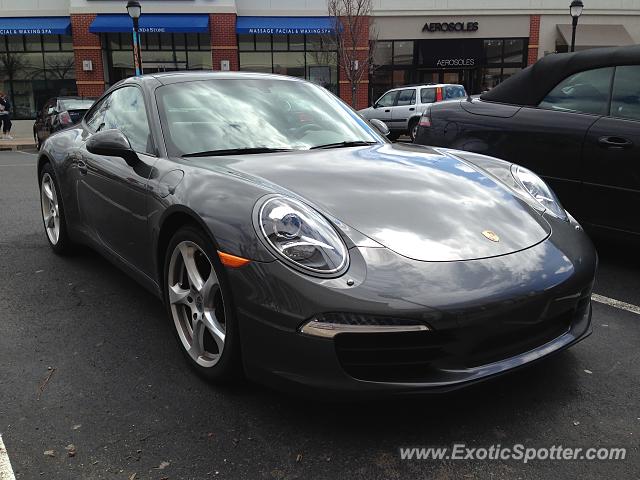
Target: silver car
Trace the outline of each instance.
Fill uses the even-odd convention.
[[[452,84],[423,84],[395,88],[386,92],[370,107],[357,112],[368,120],[375,119],[381,120],[388,126],[390,132],[389,138],[394,140],[403,134],[408,134],[414,141],[420,117],[430,104],[441,101],[467,97],[467,93],[462,85]]]

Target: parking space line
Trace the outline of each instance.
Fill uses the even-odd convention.
[[[15,480],[15,478],[6,449],[3,442],[1,434],[0,437],[0,480]]]
[[[604,304],[636,314],[640,315],[640,307],[635,305],[600,295],[593,293],[591,297],[593,301]]]
[[[22,164],[10,164],[0,165],[0,167],[12,167],[29,166],[37,166],[37,164],[31,163],[24,163]]]

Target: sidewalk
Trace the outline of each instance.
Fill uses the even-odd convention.
[[[11,134],[15,138],[12,140],[5,140],[0,137],[0,150],[13,150],[13,151],[25,148],[35,148],[35,142],[33,136],[33,120],[14,120]]]

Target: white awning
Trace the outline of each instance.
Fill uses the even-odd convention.
[[[576,49],[582,49],[596,47],[623,46],[632,45],[635,43],[623,25],[608,25],[578,24],[576,32]],[[568,24],[558,24],[557,28],[559,35],[559,44],[571,45],[572,25]]]

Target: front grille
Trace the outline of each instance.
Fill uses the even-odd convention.
[[[452,328],[418,332],[380,333],[343,333],[336,336],[334,340],[338,358],[345,372],[354,378],[371,381],[404,382],[416,382],[436,378],[448,369],[472,368],[503,360],[532,350],[566,333],[574,320],[582,317],[589,305],[589,297],[573,301],[571,307],[555,313],[552,317],[540,319],[542,309],[526,317],[517,317],[523,309],[492,315],[484,315],[481,319],[464,323],[464,327],[458,327],[455,318],[451,317]],[[523,322],[515,323],[518,318],[523,318]]]
[[[365,380],[384,381],[417,381],[430,371],[432,362],[447,354],[447,344],[454,340],[441,332],[433,331],[424,332],[376,333],[372,334],[350,333],[344,333],[336,336],[335,343],[340,363],[346,372],[353,377]]]

